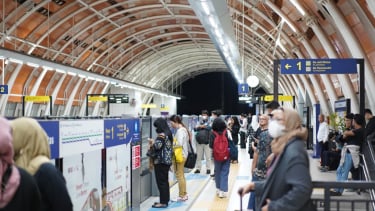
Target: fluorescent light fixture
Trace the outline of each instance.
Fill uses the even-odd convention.
[[[46,70],[53,70],[54,68],[47,66],[43,66],[43,69]],[[65,71],[64,72],[65,74]]]
[[[78,77],[82,78],[86,78],[86,76],[82,74],[78,74]]]
[[[107,80],[103,80],[104,83],[109,84],[109,81]]]
[[[295,0],[290,0],[290,1],[297,9],[302,15],[303,16],[305,16],[305,11],[304,10],[299,3]]]
[[[17,59],[11,58],[9,58],[9,61],[14,63],[23,64],[23,61]]]
[[[41,65],[30,62],[25,63],[29,66],[36,68],[41,67],[39,66]]]
[[[0,56],[0,59],[7,59],[3,56]]]
[[[110,84],[115,85],[117,84],[117,82],[111,81]]]
[[[98,78],[94,79],[99,82],[102,82],[103,80]]]
[[[70,72],[68,70],[67,74],[72,76],[76,76],[77,74],[78,73]]]
[[[65,74],[66,72],[66,71],[58,69],[57,69],[54,71]],[[43,68],[45,68],[44,65]]]
[[[89,75],[87,79],[90,80],[94,80],[96,79],[90,76]]]

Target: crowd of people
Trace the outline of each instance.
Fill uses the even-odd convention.
[[[9,211],[29,210],[32,211],[73,211],[73,205],[66,186],[64,177],[61,173],[54,165],[50,163],[50,149],[47,135],[44,130],[37,121],[31,118],[23,117],[9,121],[1,116],[0,121],[0,178],[1,182],[0,203],[0,210]]]

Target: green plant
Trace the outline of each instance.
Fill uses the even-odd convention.
[[[340,116],[336,113],[331,113],[329,117],[330,117],[330,125],[335,131],[339,131],[341,132],[345,130],[345,122],[344,117]]]

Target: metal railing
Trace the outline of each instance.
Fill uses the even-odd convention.
[[[333,210],[350,210],[354,211],[363,210],[369,211],[371,210],[375,210],[374,204],[375,200],[371,198],[361,197],[343,197],[345,196],[333,197],[331,196],[330,189],[337,188],[350,188],[355,190],[368,191],[374,191],[375,187],[375,182],[361,181],[339,182],[315,181],[313,181],[313,188],[324,188],[324,198],[319,198],[316,196],[312,198],[314,204],[318,210],[330,211]]]

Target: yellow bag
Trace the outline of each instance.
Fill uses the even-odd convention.
[[[177,141],[175,137],[173,140],[174,143],[173,146],[174,144],[173,148],[173,152],[176,163],[182,163],[184,159],[183,156],[183,147],[181,146],[175,146],[177,145]]]

